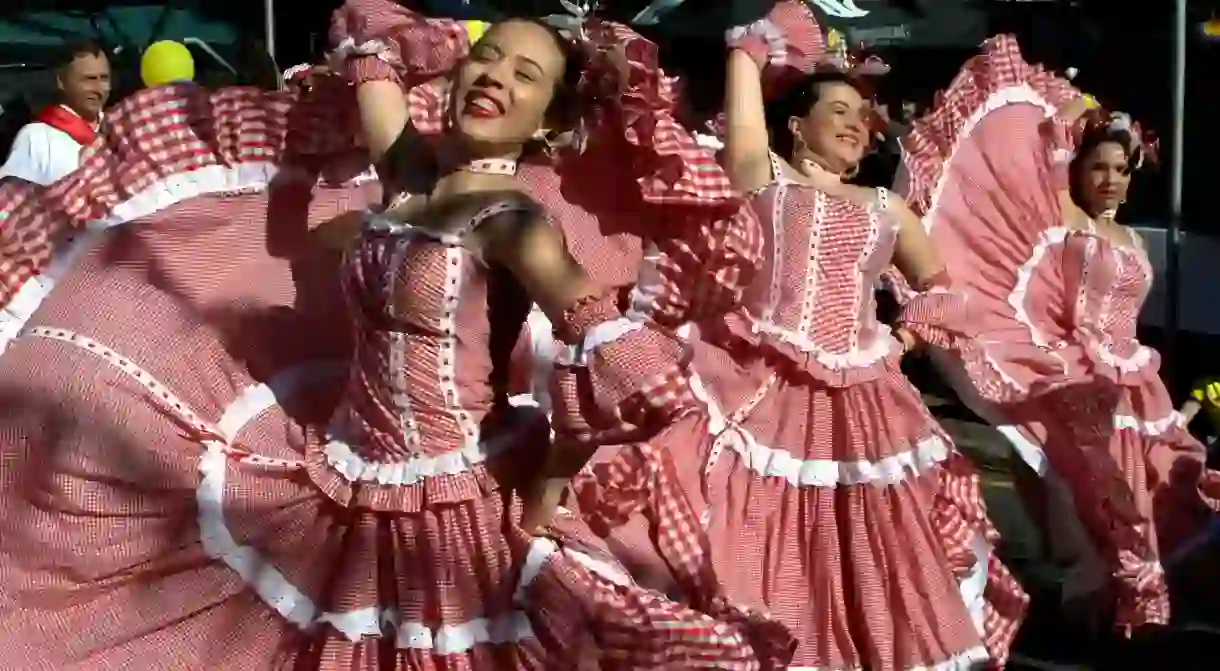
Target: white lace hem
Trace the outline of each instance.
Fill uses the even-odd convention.
[[[1186,429],[1185,417],[1175,410],[1164,416],[1153,420],[1147,420],[1129,415],[1115,414],[1114,419],[1114,429],[1119,430],[1134,430],[1147,437],[1159,437],[1175,429]]]
[[[555,363],[560,366],[581,367],[587,365],[588,356],[599,347],[610,343],[630,333],[640,330],[644,327],[643,323],[629,317],[622,317],[600,323],[588,329],[585,333],[581,343],[573,345],[568,345],[559,350]]]
[[[1152,355],[1152,350],[1146,346],[1140,345],[1134,354],[1130,357],[1122,357],[1117,355],[1107,346],[1099,344],[1094,348],[1094,353],[1106,364],[1115,369],[1124,373],[1136,373],[1151,363]]]
[[[778,326],[768,321],[755,321],[751,328],[756,333],[764,333],[813,356],[816,362],[831,370],[867,368],[891,355],[895,350],[897,343],[887,325],[881,324],[876,325],[877,332],[872,342],[867,346],[840,353],[828,352],[808,336],[800,332]]]
[[[253,548],[239,545],[227,527],[224,505],[227,467],[234,458],[245,466],[295,470],[301,463],[243,454],[231,446],[245,426],[299,388],[340,378],[346,367],[330,362],[303,364],[281,372],[266,383],[249,386],[225,410],[215,424],[206,421],[164,385],[130,359],[89,338],[67,330],[39,327],[30,330],[30,335],[66,343],[111,364],[151,392],[150,399],[165,404],[165,410],[197,430],[218,438],[205,440],[198,467],[202,477],[196,493],[201,543],[206,554],[230,567],[264,603],[299,629],[308,630],[326,623],[351,641],[385,635],[385,628],[394,629],[397,648],[430,650],[439,655],[462,654],[481,644],[515,642],[535,637],[525,612],[517,611],[495,619],[478,618],[456,624],[434,627],[415,621],[402,621],[392,608],[370,607],[348,611],[324,611]],[[548,538],[534,538],[530,546],[515,593],[521,602],[529,585],[561,550]],[[561,553],[604,578],[617,583],[627,579],[622,571],[611,565],[567,547]]]
[[[328,465],[351,483],[376,483],[380,485],[410,486],[429,478],[454,475],[470,471],[487,460],[505,452],[512,447],[515,432],[510,430],[496,434],[494,439],[482,440],[477,437],[465,443],[460,449],[436,455],[419,455],[397,462],[380,462],[366,460],[354,451],[350,444],[339,438],[332,436],[323,449]]]
[[[990,422],[1007,439],[1027,465],[1041,476],[1045,476],[1050,469],[1049,462],[1042,445],[1032,439],[1015,425]],[[1176,411],[1171,411],[1168,415],[1152,420],[1148,420],[1129,415],[1117,414],[1113,416],[1113,429],[1118,430],[1132,430],[1145,437],[1154,438],[1162,436],[1175,429],[1186,429],[1185,417]]]
[[[1031,87],[1025,83],[994,91],[964,124],[954,140],[954,144],[944,164],[950,164],[958,152],[962,143],[972,135],[977,125],[991,113],[1003,107],[1014,104],[1030,104],[1041,108],[1048,118],[1058,111]],[[949,170],[942,170],[932,191],[928,210],[922,219],[925,229],[930,231],[933,222],[950,174]]]
[[[197,495],[200,525],[204,548],[208,555],[224,562],[274,610],[301,629],[327,623],[353,642],[367,636],[381,636],[386,625],[395,629],[397,648],[430,650],[440,655],[465,653],[480,644],[516,642],[535,637],[528,618],[522,610],[494,619],[481,618],[435,628],[421,622],[401,621],[395,611],[389,608],[369,607],[351,611],[323,611],[252,548],[238,545],[227,528],[223,512],[225,477],[228,459],[221,443],[209,441],[199,464],[203,477]],[[266,384],[251,386],[229,406],[224,415],[240,416],[252,420],[278,403],[278,399],[294,391],[291,387],[302,380],[302,376],[281,374]],[[558,546],[548,538],[534,538],[531,543],[515,593],[518,601],[523,601],[525,591],[546,565],[560,554]],[[625,580],[624,574],[614,567],[566,547],[561,552],[589,570],[615,582]]]
[[[1026,295],[1034,272],[1049,247],[1062,242],[1069,229],[1062,227],[1054,227],[1042,232],[1030,258],[1018,268],[1016,282],[1007,302],[1014,312],[1015,319],[1029,330],[1032,342],[1046,348],[1053,353],[1055,346],[1034,325],[1025,308]],[[997,90],[971,115],[955,138],[954,145],[945,162],[946,166],[952,163],[962,143],[972,135],[977,125],[993,112],[1005,106],[1016,104],[1028,104],[1040,107],[1048,118],[1057,110],[1026,83]],[[943,169],[933,189],[928,210],[922,219],[925,229],[930,232],[951,172]],[[984,356],[984,360],[1000,378],[1019,392],[1027,391],[990,356]]]

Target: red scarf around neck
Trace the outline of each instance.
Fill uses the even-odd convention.
[[[96,132],[93,126],[80,116],[61,105],[51,105],[42,109],[37,116],[36,120],[66,133],[82,146],[88,146],[96,138]]]

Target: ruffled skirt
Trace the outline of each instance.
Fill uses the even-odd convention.
[[[1220,475],[1205,468],[1206,450],[1182,427],[1159,380],[1154,377],[1134,386],[1121,386],[1098,379],[1062,388],[1010,409],[1015,428],[1029,440],[1070,494],[1073,510],[1049,509],[1049,516],[1075,515],[1093,547],[1068,549],[1077,553],[1097,552],[1110,570],[1110,577],[1086,576],[1087,583],[1112,589],[1117,627],[1126,633],[1145,624],[1164,624],[1169,621],[1170,609],[1166,569],[1205,563],[1199,560],[1207,554],[1209,524],[1220,507]]]
[[[674,426],[654,442],[669,450],[688,495],[701,507],[713,550],[716,571],[730,598],[747,606],[764,608],[791,629],[800,642],[793,665],[821,669],[968,669],[986,659],[1002,664],[1025,611],[1026,596],[990,549],[996,533],[987,519],[976,475],[932,419],[915,391],[892,362],[879,362],[876,374],[845,387],[830,387],[803,373],[763,359],[740,362],[720,348],[697,344],[696,367],[710,414]],[[655,537],[659,530],[635,520],[616,532],[614,548],[645,575],[665,577],[646,532]],[[613,468],[613,461],[591,468],[577,487],[589,487]]]
[[[159,380],[157,375],[103,343],[64,329],[36,327],[8,353],[0,393],[24,401],[0,426],[0,455],[5,465],[0,501],[0,637],[8,668],[379,668],[385,664],[412,669],[763,668],[738,627],[686,608],[635,585],[603,548],[570,514],[560,516],[552,538],[528,538],[513,522],[520,505],[508,492],[496,489],[485,471],[464,475],[488,484],[481,495],[398,515],[339,505],[314,484],[304,464],[316,460],[320,446],[295,427],[325,417],[334,400],[325,390],[340,388],[332,367],[301,366],[260,385],[249,380],[218,413],[199,408]],[[208,368],[198,372],[206,387],[219,388],[225,375]]]

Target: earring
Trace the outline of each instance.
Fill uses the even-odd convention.
[[[792,131],[794,155],[801,153],[808,153],[809,149],[800,133]]]

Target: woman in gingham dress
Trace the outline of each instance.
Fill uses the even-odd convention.
[[[691,535],[674,538],[673,556],[693,575],[699,612],[636,586],[585,529],[552,501],[586,444],[551,449],[545,418],[507,404],[506,365],[531,297],[542,305],[574,350],[556,385],[572,401],[592,382],[597,406],[564,414],[596,427],[634,421],[637,395],[666,400],[640,371],[618,365],[632,355],[659,366],[680,367],[682,344],[653,325],[619,319],[616,293],[602,290],[570,260],[544,212],[514,180],[516,154],[554,109],[551,100],[580,74],[579,47],[538,21],[497,23],[451,75],[402,91],[379,77],[374,61],[403,64],[398,46],[470,48],[459,33],[400,30],[397,41],[348,58],[368,142],[376,153],[390,135],[434,136],[439,161],[418,153],[421,179],[438,166],[427,196],[393,197],[394,207],[368,219],[341,272],[356,347],[346,386],[327,380],[328,365],[297,365],[279,374],[260,368],[277,359],[305,361],[296,330],[310,325],[293,314],[318,298],[286,289],[284,266],[317,282],[302,235],[275,234],[285,201],[213,194],[264,187],[281,166],[325,166],[332,155],[301,151],[352,103],[350,88],[330,100],[232,90],[209,96],[189,86],[148,90],[118,108],[110,133],[76,176],[50,189],[12,193],[6,250],[37,266],[37,240],[69,227],[153,213],[152,220],[207,223],[192,233],[206,237],[215,223],[195,217],[241,211],[245,224],[269,225],[261,258],[248,246],[187,245],[187,251],[210,256],[190,275],[125,277],[132,261],[151,255],[137,246],[93,259],[92,272],[125,289],[98,310],[76,310],[70,297],[51,301],[46,325],[31,326],[15,346],[0,382],[8,395],[25,394],[30,417],[6,417],[0,433],[5,469],[0,546],[0,640],[7,668],[408,668],[413,669],[782,668],[791,640],[783,629],[723,602],[706,570],[690,513],[658,477],[646,506],[669,525],[693,527]],[[713,194],[674,209],[694,221],[736,209]],[[681,137],[658,149],[668,168],[681,165]],[[639,39],[613,26],[593,25],[590,39]],[[293,422],[327,415],[328,427],[300,435]],[[636,133],[640,155],[658,148]],[[224,273],[231,253],[244,275]],[[313,115],[324,119],[306,129],[292,126]],[[608,124],[589,130],[593,139],[616,128]],[[369,8],[352,2],[345,18]],[[45,395],[46,414],[32,410]]]
[[[1206,449],[1186,431],[1158,374],[1159,356],[1136,340],[1136,320],[1152,280],[1151,265],[1137,233],[1114,222],[1133,172],[1147,156],[1139,128],[1124,116],[1104,113],[1063,79],[1023,61],[1015,39],[1004,35],[985,43],[982,53],[969,61],[929,113],[913,125],[904,159],[909,202],[922,216],[934,242],[951,260],[950,270],[969,299],[980,335],[975,347],[936,353],[936,360],[967,403],[1002,430],[1029,465],[1046,480],[1045,493],[1068,491],[1067,509],[1052,505],[1046,520],[1058,549],[1081,554],[1065,587],[1065,598],[1087,599],[1111,614],[1119,631],[1166,622],[1170,614],[1164,564],[1183,561],[1194,550],[1189,539],[1205,528],[1220,503],[1220,474],[1205,469]],[[1077,518],[1088,535],[1083,544],[1071,539]]]
[[[785,1],[761,24],[734,32],[729,56],[724,163],[736,186],[747,194],[764,227],[766,264],[746,291],[744,307],[720,318],[706,318],[691,324],[696,380],[709,412],[695,434],[672,432],[665,444],[680,467],[686,490],[698,501],[712,544],[715,568],[731,600],[764,609],[789,626],[799,641],[792,669],[967,669],[987,660],[1001,665],[1024,612],[1026,597],[991,551],[996,535],[985,514],[976,476],[939,428],[897,366],[904,352],[927,341],[949,346],[969,336],[959,300],[916,219],[897,196],[846,185],[839,178],[857,165],[869,142],[867,100],[841,66],[800,78],[781,101],[764,104],[762,82],[764,65],[814,66],[824,44],[806,6]],[[892,257],[924,292],[909,302],[895,333],[876,321],[871,288]]]

